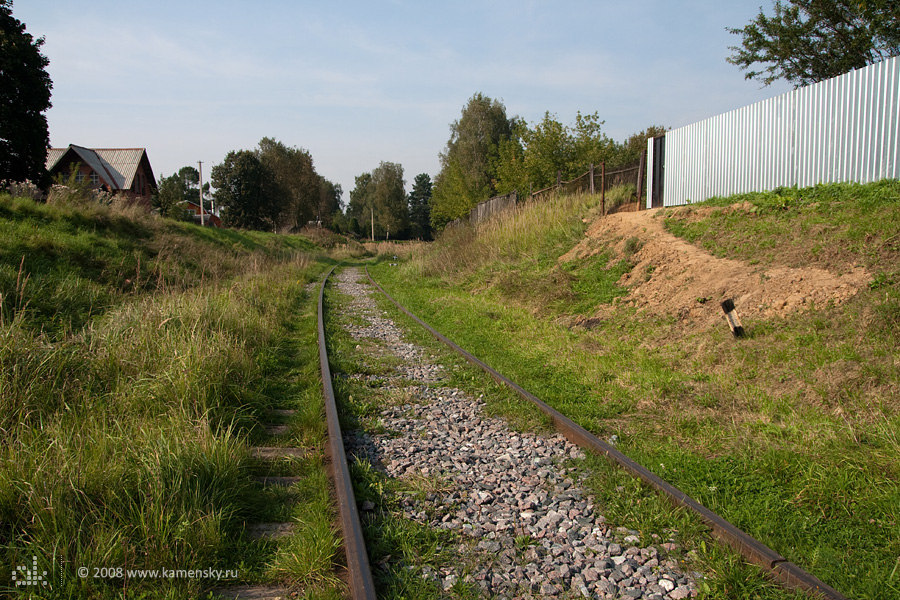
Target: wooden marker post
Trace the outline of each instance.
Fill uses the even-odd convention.
[[[740,322],[736,312],[734,303],[732,299],[726,299],[721,305],[734,337],[738,338],[744,336],[744,330]]]

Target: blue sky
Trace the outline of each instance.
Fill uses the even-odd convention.
[[[762,88],[724,60],[739,40],[724,28],[744,26],[763,8],[771,13],[769,0],[509,1],[312,1],[102,0],[16,0],[12,12],[35,37],[43,36],[54,88],[48,119],[53,147],[75,144],[91,147],[146,147],[157,178],[203,160],[204,176],[231,150],[254,148],[264,135],[311,151],[318,173],[342,186],[346,203],[355,177],[387,161],[403,164],[408,189],[417,173],[436,174],[452,121],[476,91],[503,101],[508,113],[535,123],[549,110],[563,123],[573,124],[576,112],[600,114],[607,135],[620,141],[652,124],[679,127],[790,90],[785,84]]]

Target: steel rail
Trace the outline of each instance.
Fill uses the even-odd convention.
[[[370,282],[400,310],[427,330],[435,337],[472,363],[486,372],[497,382],[507,386],[524,399],[533,403],[544,413],[550,417],[559,431],[572,443],[604,456],[661,493],[671,501],[696,513],[711,529],[714,537],[737,551],[749,561],[769,571],[773,577],[791,590],[801,590],[828,600],[848,600],[845,596],[718,515],[570,419],[453,342],[404,307],[381,287],[373,278],[366,267],[366,273]]]
[[[337,410],[326,344],[324,322],[324,294],[327,281],[337,264],[324,277],[321,284],[318,302],[318,334],[319,354],[329,438],[329,452],[331,460],[331,467],[338,503],[351,591],[353,600],[375,600],[376,596],[373,578],[369,562],[347,462]]]

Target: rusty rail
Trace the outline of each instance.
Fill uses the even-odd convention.
[[[710,527],[715,538],[733,548],[749,561],[764,568],[777,580],[790,589],[808,592],[811,596],[834,600],[848,600],[845,596],[735,526],[579,425],[450,340],[405,308],[373,280],[366,266],[366,273],[371,283],[387,297],[397,308],[422,326],[434,336],[466,359],[486,372],[497,382],[507,386],[524,399],[533,403],[543,412],[552,418],[557,429],[574,444],[602,455],[652,487],[676,504],[694,512]]]
[[[340,428],[325,339],[324,318],[324,292],[327,281],[337,265],[334,266],[322,280],[318,303],[318,333],[319,353],[329,437],[329,451],[331,467],[338,503],[351,591],[353,600],[376,600],[375,588],[355,499]]]

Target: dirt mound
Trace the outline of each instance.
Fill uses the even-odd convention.
[[[658,210],[610,214],[595,221],[589,228],[583,241],[559,260],[564,262],[596,254],[610,244],[621,255],[633,253],[634,268],[618,282],[631,290],[623,301],[643,311],[661,315],[673,315],[703,325],[724,319],[719,303],[729,298],[733,299],[740,318],[788,316],[795,312],[831,303],[840,304],[852,297],[871,280],[871,275],[860,266],[840,275],[818,268],[764,267],[749,265],[741,261],[717,258],[702,249],[673,236],[664,229]]]

